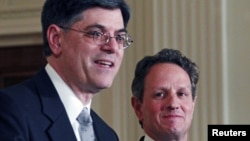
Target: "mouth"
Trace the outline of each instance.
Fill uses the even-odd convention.
[[[181,116],[177,115],[168,115],[163,117],[167,118],[181,118]]]
[[[95,63],[103,67],[110,68],[114,67],[114,63],[112,61],[104,60],[96,60]]]
[[[176,114],[166,114],[168,115],[163,115],[163,118],[168,119],[173,119],[180,118],[184,118],[180,115]]]

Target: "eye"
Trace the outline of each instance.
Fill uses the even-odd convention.
[[[119,34],[121,35],[116,35],[116,41],[122,43],[126,40],[126,34]]]
[[[159,93],[154,94],[154,99],[163,99],[165,97],[165,93],[161,92],[157,92]]]
[[[186,94],[182,92],[180,92],[179,91],[178,96],[182,97],[187,95]]]
[[[178,97],[184,98],[185,97],[189,97],[189,95],[192,95],[190,93],[186,92],[178,92],[177,95],[178,93]]]
[[[96,38],[99,38],[103,36],[103,33],[98,31],[88,31],[90,32],[86,32],[86,34],[92,36]]]

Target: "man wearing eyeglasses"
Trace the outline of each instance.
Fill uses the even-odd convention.
[[[22,83],[5,89],[0,90],[0,141],[88,141],[88,139],[82,136],[79,130],[80,124],[78,117],[83,109],[87,109],[86,113],[90,114],[91,128],[92,136],[91,141],[119,141],[116,132],[106,124],[91,108],[92,97],[103,89],[110,88],[123,60],[124,49],[130,46],[133,41],[128,34],[126,29],[130,16],[130,11],[128,6],[125,1],[121,0],[46,0],[43,7],[41,20],[44,45],[44,53],[47,60],[47,65],[36,74],[33,78]]]

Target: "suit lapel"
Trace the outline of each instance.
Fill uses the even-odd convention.
[[[145,136],[142,136],[139,141],[144,141]]]
[[[93,125],[95,132],[95,136],[96,134],[97,141],[117,141],[119,140],[118,137],[112,128],[109,127],[97,114],[92,110],[91,109],[91,114],[93,121]]]
[[[103,130],[102,125],[103,124],[100,120],[98,116],[95,114],[97,113],[91,112],[91,114],[93,121],[93,125],[95,133],[95,135],[97,139],[97,141],[106,141],[110,139],[108,137],[106,131]]]
[[[60,99],[58,94],[45,70],[44,69],[34,78],[40,96],[44,115],[50,119],[51,123],[50,127],[48,129],[48,133],[52,139],[54,141],[59,141],[57,140],[64,141],[76,141],[76,137],[75,136],[71,125],[63,105]]]

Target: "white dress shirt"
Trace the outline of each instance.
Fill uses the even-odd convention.
[[[145,136],[144,141],[155,141],[151,138],[150,138],[146,133]]]
[[[63,104],[67,113],[69,119],[72,127],[76,136],[77,140],[78,141],[80,141],[79,131],[78,130],[79,124],[77,120],[76,120],[78,115],[79,115],[84,107],[88,107],[87,108],[90,113],[91,102],[88,104],[84,106],[81,102],[76,96],[72,90],[63,80],[58,74],[52,67],[50,64],[47,64],[45,68],[50,78],[56,89]]]

